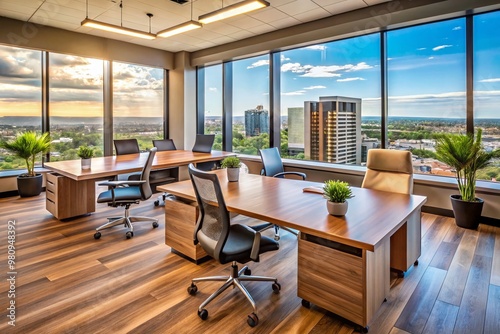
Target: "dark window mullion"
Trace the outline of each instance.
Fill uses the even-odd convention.
[[[223,151],[232,151],[232,132],[233,110],[233,79],[232,62],[227,62],[223,64],[223,76],[222,80],[223,90],[223,106],[222,123],[223,143],[222,147]]]

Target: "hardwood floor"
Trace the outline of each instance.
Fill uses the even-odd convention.
[[[282,286],[281,294],[273,294],[270,284],[253,282],[245,284],[257,303],[260,324],[252,329],[245,322],[252,309],[237,289],[227,291],[208,306],[209,318],[203,322],[197,315],[197,306],[218,287],[219,283],[200,283],[198,295],[190,296],[186,290],[192,278],[229,272],[229,265],[220,265],[213,260],[197,265],[174,254],[164,243],[163,207],[153,207],[153,199],[131,208],[131,214],[153,216],[160,219],[160,227],[154,230],[149,222],[135,225],[135,236],[127,241],[123,227],[104,230],[100,240],[93,240],[94,229],[105,221],[106,216],[122,215],[122,210],[97,204],[97,212],[89,216],[67,221],[57,221],[45,209],[45,194],[38,197],[21,199],[17,197],[0,199],[0,240],[1,248],[0,265],[3,277],[10,271],[7,265],[8,225],[15,220],[15,248],[16,264],[15,299],[8,297],[10,286],[3,278],[0,287],[0,333],[311,333],[354,333],[354,326],[313,305],[310,309],[303,308],[296,294],[296,273],[297,241],[293,235],[283,231],[280,250],[262,255],[260,263],[250,264],[254,274],[277,276]],[[392,277],[390,294],[371,324],[369,333],[500,333],[500,228],[481,225],[478,231],[459,229],[450,218],[424,213],[422,223],[422,253],[418,266],[410,269],[404,278]],[[15,300],[15,327],[9,326],[8,309],[10,300]],[[235,220],[249,222],[240,216]]]

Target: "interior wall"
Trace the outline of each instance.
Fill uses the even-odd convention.
[[[0,25],[1,29],[0,40],[1,44],[46,51],[107,60],[112,60],[168,69],[172,69],[174,65],[174,54],[170,52],[134,44],[101,37],[78,33],[42,25],[30,23],[3,17],[0,17]]]

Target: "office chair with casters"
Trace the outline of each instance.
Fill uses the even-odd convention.
[[[294,171],[286,172],[285,173],[284,168],[278,148],[274,147],[272,148],[264,149],[260,149],[259,153],[261,157],[263,167],[261,171],[261,175],[274,177],[279,178],[284,178],[288,175],[292,175],[296,176],[305,180],[307,175],[304,173]],[[280,226],[274,224],[275,234],[275,240],[280,240],[279,232]],[[297,232],[286,227],[280,227],[283,229],[295,235],[298,235]]]
[[[137,139],[121,139],[119,140],[113,140],[116,155],[118,156],[121,155],[141,153]],[[115,180],[119,181],[134,180],[139,180],[141,175],[140,171],[131,173],[120,174],[115,177]]]
[[[172,139],[164,139],[162,140],[152,140],[153,146],[157,148],[157,151],[165,151],[176,150],[176,147]],[[176,170],[175,174],[176,174],[175,178],[170,177],[168,178],[170,182],[173,182],[177,177],[178,172],[178,168],[172,168],[165,170],[156,170],[151,173],[151,182],[155,183],[155,181],[160,181],[162,178],[162,174],[168,173],[168,170]],[[159,206],[160,204],[164,204],[165,199],[171,195],[167,193],[163,193],[154,203],[155,206]],[[162,182],[157,182],[158,184],[162,184]]]
[[[99,185],[108,186],[110,189],[99,194],[97,201],[99,203],[106,203],[111,207],[125,206],[125,216],[116,218],[108,218],[109,222],[97,228],[93,238],[98,239],[101,237],[101,230],[109,228],[114,226],[123,224],[130,230],[125,233],[128,240],[133,236],[133,227],[132,223],[143,221],[147,221],[152,222],[153,228],[158,228],[158,219],[154,218],[129,215],[129,209],[132,204],[137,204],[141,201],[145,201],[151,197],[152,193],[149,182],[149,178],[152,165],[156,152],[157,148],[151,148],[149,155],[141,173],[140,180],[116,181],[110,181],[99,183]]]
[[[367,169],[362,184],[362,188],[406,194],[412,194],[413,190],[413,169],[411,152],[407,151],[392,150],[386,149],[369,149],[367,156]],[[402,228],[391,237],[391,249],[401,249],[397,244],[398,240],[406,240],[406,236],[397,235],[403,232]],[[404,277],[404,272],[398,272],[400,277]],[[413,265],[418,265],[418,259],[416,259]]]
[[[199,244],[212,257],[222,264],[232,262],[230,276],[215,276],[192,279],[192,283],[187,289],[189,294],[195,295],[198,290],[196,283],[204,281],[218,281],[225,282],[220,288],[206,299],[198,308],[198,315],[203,320],[207,320],[208,312],[204,307],[229,287],[238,287],[253,307],[253,312],[248,315],[247,322],[252,328],[258,324],[258,320],[256,304],[246,288],[241,283],[245,281],[262,281],[273,282],[272,287],[274,293],[279,293],[282,288],[275,277],[251,276],[251,270],[246,266],[238,270],[238,263],[245,263],[251,261],[258,262],[260,254],[279,249],[279,244],[270,238],[263,236],[257,231],[246,225],[230,224],[230,215],[226,207],[218,178],[216,174],[204,172],[195,168],[193,164],[189,164],[189,173],[196,195],[199,211],[199,216],[194,235],[194,243]]]

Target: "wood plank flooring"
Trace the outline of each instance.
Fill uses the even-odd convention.
[[[208,306],[209,318],[204,322],[197,315],[197,306],[219,287],[219,283],[200,283],[198,295],[190,296],[186,291],[191,278],[228,273],[229,267],[210,260],[198,266],[174,254],[164,243],[164,207],[153,207],[154,198],[131,208],[132,214],[152,216],[160,219],[160,227],[154,230],[150,223],[135,224],[135,237],[127,241],[123,227],[104,230],[100,240],[93,240],[94,229],[103,223],[107,216],[121,215],[123,210],[97,205],[97,213],[67,221],[57,221],[45,209],[45,195],[22,199],[18,197],[0,199],[0,266],[3,278],[0,287],[0,333],[302,333],[354,333],[354,326],[314,305],[309,309],[304,308],[296,294],[297,239],[283,230],[279,251],[262,255],[260,263],[250,264],[253,273],[278,277],[282,287],[280,295],[273,294],[270,284],[253,282],[245,284],[257,303],[260,324],[252,329],[246,323],[247,314],[251,313],[251,307],[237,289],[227,291]],[[500,228],[481,225],[478,232],[457,228],[453,219],[424,213],[422,221],[422,254],[417,267],[411,268],[404,278],[391,277],[391,292],[370,325],[369,333],[439,333],[500,334]],[[16,272],[15,299],[8,298],[10,286],[7,281],[8,221],[15,221]],[[10,300],[15,300],[16,327],[9,326],[8,308]],[[251,223],[249,219],[239,216],[234,220]]]

